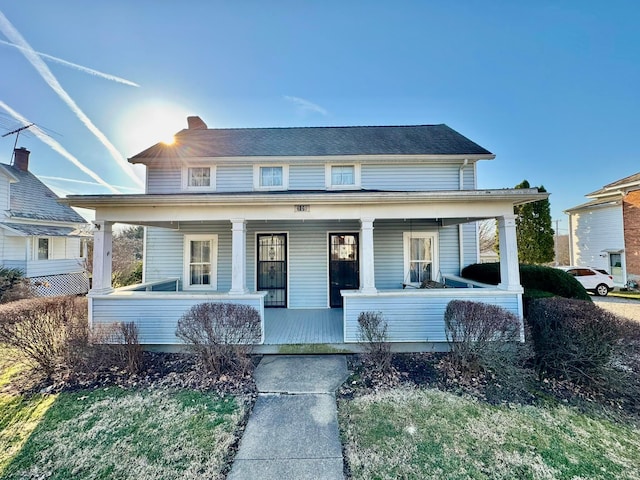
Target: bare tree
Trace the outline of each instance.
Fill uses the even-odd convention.
[[[479,240],[480,252],[496,252],[496,221],[493,219],[486,219],[479,222]]]

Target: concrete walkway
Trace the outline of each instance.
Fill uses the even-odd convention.
[[[259,479],[264,480],[304,480],[308,479],[343,480],[343,459],[338,427],[335,391],[348,376],[345,357],[340,355],[310,356],[295,355],[291,356],[264,356],[254,373],[259,395],[243,436],[232,468],[227,478],[231,480]]]

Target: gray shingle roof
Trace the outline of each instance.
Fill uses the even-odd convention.
[[[9,214],[11,218],[18,218],[76,223],[86,223],[85,219],[68,206],[58,203],[58,197],[49,188],[30,172],[21,170],[4,164],[0,164],[5,170],[17,178],[17,182],[11,184],[10,191],[10,207]]]
[[[320,127],[262,128],[232,129],[185,129],[175,135],[175,143],[171,145],[157,144],[132,157],[130,161],[134,163],[144,163],[149,159],[164,157],[222,157],[364,155],[480,155],[493,156],[490,152],[444,124],[438,125],[388,126]]]
[[[72,227],[66,227],[46,225],[21,224],[17,223],[10,223],[0,223],[0,227],[5,227],[26,236],[61,237],[65,237],[70,236],[74,237],[91,236]]]
[[[600,195],[611,192],[612,190],[616,190],[616,188],[625,185],[640,185],[640,173],[636,173],[606,185],[600,189],[590,193],[586,195],[587,197]]]

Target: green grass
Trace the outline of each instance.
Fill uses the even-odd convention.
[[[609,292],[609,296],[632,299],[636,300],[640,300],[640,292],[630,291],[616,291],[618,290]]]
[[[156,479],[223,478],[223,471],[228,460],[229,448],[236,440],[236,430],[245,413],[245,406],[232,397],[221,398],[215,395],[188,391],[171,392],[166,390],[132,391],[114,388],[87,392],[61,393],[53,402],[30,437],[0,474],[0,479],[38,478],[59,479]]]
[[[582,414],[568,407],[494,406],[436,390],[395,390],[388,392],[363,396],[351,401],[339,402],[339,416],[346,455],[354,479],[434,478],[470,479],[640,479],[640,464],[637,460],[640,450],[640,430]]]
[[[223,478],[233,443],[237,440],[239,428],[246,414],[248,404],[241,398],[189,391],[102,389],[86,392],[62,393],[58,395],[20,395],[12,388],[12,380],[28,373],[27,368],[9,358],[8,351],[0,347],[0,480],[31,478],[64,479],[158,479]]]

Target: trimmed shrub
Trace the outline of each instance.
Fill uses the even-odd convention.
[[[375,368],[382,372],[386,372],[390,370],[392,361],[392,357],[387,333],[388,325],[383,316],[380,312],[361,312],[358,317],[359,337],[363,347],[365,360]]]
[[[605,382],[612,371],[611,362],[616,352],[625,342],[626,323],[622,319],[590,302],[555,297],[535,300],[530,304],[528,320],[530,325],[537,368],[541,376],[546,374],[597,387]]]
[[[529,265],[521,264],[519,269],[520,273],[521,284],[525,290],[525,297],[529,290],[535,290],[539,292],[548,292],[557,296],[568,298],[591,301],[591,298],[582,285],[571,275],[561,270],[555,268],[536,265]],[[485,264],[473,264],[466,267],[461,271],[461,276],[480,282],[495,285],[500,283],[500,263],[487,263]],[[541,295],[536,292],[535,295]]]
[[[225,303],[203,303],[194,306],[179,319],[176,332],[176,336],[184,342],[198,357],[205,369],[220,374],[226,371],[233,373],[245,374],[251,365],[249,356],[253,344],[259,342],[261,337],[261,325],[260,314],[255,308],[245,305]]]
[[[498,372],[503,362],[509,362],[509,358],[515,350],[514,345],[520,341],[521,323],[517,316],[501,307],[479,302],[452,300],[447,306],[445,313],[445,331],[451,354],[452,363],[462,371],[473,373],[480,371],[487,371]]]
[[[88,333],[87,322],[87,298],[71,296],[27,299],[0,305],[0,342],[19,351],[28,360],[50,377],[57,371],[71,369],[77,362],[82,350],[81,346],[87,344]]]

